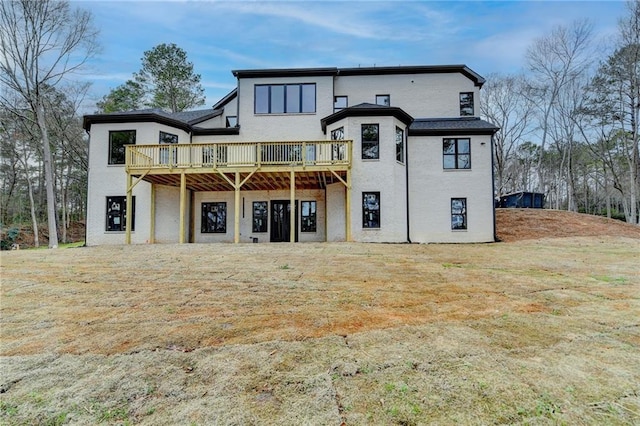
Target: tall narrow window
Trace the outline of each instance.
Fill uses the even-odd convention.
[[[334,99],[334,112],[340,111],[348,106],[348,97],[346,96],[335,96]]]
[[[362,159],[379,159],[379,124],[363,124],[361,128],[362,148]]]
[[[259,202],[253,202],[253,223],[252,232],[267,232],[268,220],[268,207],[266,201],[261,201]]]
[[[340,161],[345,159],[346,144],[342,143],[333,143],[332,146],[331,159]],[[345,128],[341,127],[331,131],[331,140],[344,140],[344,129]]]
[[[390,106],[390,95],[386,94],[382,94],[384,95],[376,95],[376,104],[379,105],[386,106]]]
[[[380,192],[363,192],[363,228],[380,228]]]
[[[459,94],[460,106],[460,116],[474,116],[474,96],[473,92],[462,92]]]
[[[396,127],[396,160],[399,162],[404,164],[404,150],[405,152],[404,145],[404,132],[402,128]]]
[[[106,199],[106,231],[111,232],[126,231],[126,217],[127,211],[126,200],[126,196],[108,196]],[[132,231],[135,231],[135,195],[132,198],[132,207],[131,211],[132,217],[131,224],[132,222]]]
[[[126,130],[122,131],[109,131],[109,157],[108,164],[112,165],[125,164],[125,146],[127,145],[136,143],[136,130]]]
[[[301,201],[301,232],[316,232],[317,227],[316,224],[316,201]]]
[[[451,230],[467,230],[467,198],[451,198]]]
[[[226,202],[210,202],[208,203],[202,203],[201,224],[201,233],[226,233],[226,223],[227,213]]]
[[[445,138],[443,141],[443,169],[471,169],[470,144],[470,139],[466,138],[457,139],[455,138]]]

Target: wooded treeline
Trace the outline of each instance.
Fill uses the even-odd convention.
[[[638,224],[640,205],[640,165],[639,142],[640,102],[640,0],[628,1],[626,14],[620,18],[616,40],[596,40],[590,22],[580,21],[568,26],[554,28],[550,33],[535,40],[527,51],[523,72],[517,75],[490,74],[481,92],[480,114],[501,128],[494,138],[494,164],[496,197],[515,191],[532,191],[545,193],[547,208],[565,209],[618,218]],[[45,224],[56,245],[58,236],[64,243],[69,222],[84,220],[86,211],[88,137],[82,129],[80,105],[89,88],[73,81],[73,73],[97,52],[97,33],[91,26],[91,14],[80,9],[72,9],[68,1],[40,0],[8,0],[0,3],[0,73],[0,186],[0,219],[3,236],[14,226],[30,226],[35,232]],[[180,102],[188,108],[202,104],[202,90],[184,51],[174,45],[162,45],[144,54],[143,62],[166,50],[156,61],[174,57],[179,72],[172,73],[171,87],[181,87],[179,95],[188,100],[174,101],[151,91],[151,99],[165,102],[169,109],[177,109]],[[154,80],[148,78],[128,82],[104,95],[97,108],[109,112],[116,106],[130,108],[144,104],[143,84]]]
[[[640,97],[640,2],[627,2],[627,14],[619,20],[619,30],[615,40],[595,40],[592,34],[592,25],[585,21],[576,22],[569,26],[556,28],[547,35],[536,40],[527,50],[525,71],[518,75],[490,74],[481,92],[481,110],[484,117],[501,127],[494,140],[494,162],[496,197],[521,190],[545,193],[547,207],[615,217],[637,225],[640,208],[640,158],[639,149]],[[609,47],[601,48],[605,42]]]

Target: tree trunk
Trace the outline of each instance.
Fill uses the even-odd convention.
[[[58,248],[57,223],[55,200],[54,186],[52,164],[52,157],[44,111],[42,103],[42,99],[38,99],[36,105],[36,113],[38,125],[41,131],[43,148],[43,156],[47,205],[47,213],[49,237],[49,248]]]

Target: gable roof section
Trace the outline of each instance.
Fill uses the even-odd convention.
[[[230,92],[230,93],[225,96],[215,104],[213,105],[213,109],[222,109],[226,104],[232,100],[237,97],[237,87]]]
[[[409,129],[408,136],[422,136],[457,135],[461,134],[470,135],[493,135],[500,129],[491,123],[476,117],[464,117],[462,118],[424,118],[414,120]]]
[[[474,86],[481,87],[485,83],[485,79],[465,65],[460,64],[456,65],[435,65],[372,67],[342,68],[301,68],[277,69],[235,70],[231,72],[238,78],[256,78],[265,77],[269,78],[282,77],[334,76],[381,75],[406,74],[460,73],[474,82]]]
[[[323,133],[326,133],[326,126],[348,117],[382,116],[392,116],[404,123],[405,125],[409,125],[413,121],[413,117],[400,108],[367,103],[362,103],[357,105],[345,108],[326,117],[321,120],[321,124]]]
[[[147,109],[143,110],[138,110],[104,114],[85,115],[83,118],[83,128],[89,132],[92,124],[105,123],[122,123],[145,122],[154,122],[167,125],[178,128],[184,131],[189,132],[193,130],[195,125],[209,119],[220,115],[223,110],[213,109],[209,109],[171,113],[166,112],[160,109]]]

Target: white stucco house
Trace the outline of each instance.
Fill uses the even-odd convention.
[[[479,118],[479,92],[485,80],[465,65],[236,70],[237,87],[210,109],[176,113],[148,110],[84,116],[84,127],[90,136],[86,241],[88,245],[133,243],[308,242],[329,241],[447,243],[494,241],[495,230],[492,164],[492,138],[498,128]]]

